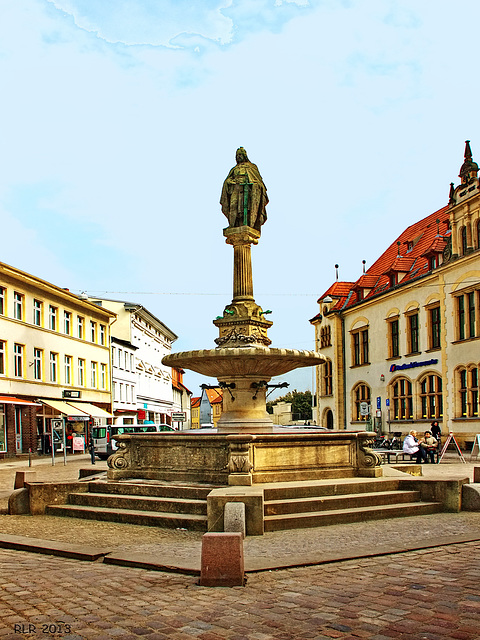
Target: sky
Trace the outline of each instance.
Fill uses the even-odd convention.
[[[447,204],[450,181],[457,183],[466,139],[470,139],[474,158],[480,159],[478,0],[204,0],[0,0],[0,211],[3,242],[0,260],[72,291],[141,303],[178,335],[173,351],[213,348],[217,331],[212,322],[232,299],[233,252],[221,234],[227,223],[218,203],[223,182],[235,161],[235,150],[242,145],[263,176],[270,200],[260,242],[252,250],[255,300],[275,323],[268,333],[274,347],[314,349],[314,328],[308,321],[319,311],[317,299],[335,280],[335,264],[339,265],[339,280],[354,281],[362,274],[362,259],[368,267],[405,228]],[[313,388],[312,370],[303,368],[278,379],[301,391]],[[200,384],[216,382],[187,371],[184,383],[198,396]]]

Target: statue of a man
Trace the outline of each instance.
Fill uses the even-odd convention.
[[[220,202],[224,214],[228,219],[230,227],[250,226],[258,231],[267,218],[266,207],[268,201],[267,190],[257,166],[249,161],[246,150],[241,146],[236,152],[236,166],[231,169],[223,185]]]

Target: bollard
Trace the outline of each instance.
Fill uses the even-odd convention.
[[[14,485],[14,490],[19,489],[24,487],[26,482],[36,482],[36,471],[16,471]]]
[[[200,585],[210,587],[223,587],[244,586],[244,568],[243,539],[241,533],[235,532],[230,533],[207,533],[203,535],[202,540],[201,572]]]
[[[245,503],[241,502],[230,502],[225,504],[224,513],[224,532],[236,532],[241,533],[242,539],[245,538],[246,533],[245,512]]]

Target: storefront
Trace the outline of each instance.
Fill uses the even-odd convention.
[[[11,396],[0,396],[0,457],[13,456],[31,451],[34,452],[36,445],[34,418],[36,409],[39,405],[35,402],[29,400]]]
[[[52,433],[56,451],[62,451],[65,445],[67,453],[72,453],[86,451],[90,437],[90,430],[94,423],[98,424],[112,417],[110,413],[89,403],[69,402],[46,399],[41,399],[42,409],[37,415],[37,425],[39,436],[39,452],[50,455],[52,444]]]

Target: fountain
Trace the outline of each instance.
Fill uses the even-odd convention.
[[[217,378],[220,387],[224,389],[223,403],[224,409],[218,423],[218,433],[265,433],[273,431],[273,424],[266,410],[266,397],[267,387],[272,377],[282,375],[296,368],[314,366],[324,363],[325,357],[313,351],[273,348],[267,334],[268,329],[273,323],[265,318],[266,313],[254,300],[251,255],[251,245],[257,245],[261,234],[259,229],[266,219],[265,207],[268,200],[265,186],[257,167],[249,161],[245,149],[239,148],[236,154],[237,164],[230,172],[223,186],[221,199],[222,209],[230,224],[223,232],[227,244],[232,245],[234,250],[233,289],[233,300],[224,308],[223,315],[213,321],[219,330],[219,337],[215,340],[217,347],[213,349],[175,353],[165,357],[162,362],[169,366],[189,369],[204,375]]]
[[[216,377],[224,392],[224,409],[214,434],[193,430],[171,434],[121,435],[118,439],[118,451],[108,459],[108,478],[112,480],[137,478],[166,481],[183,481],[204,482],[246,487],[260,483],[346,477],[381,475],[378,456],[370,450],[371,434],[353,431],[326,432],[318,430],[292,430],[275,428],[266,409],[267,386],[272,377],[282,375],[297,368],[315,366],[323,363],[325,359],[319,352],[290,349],[273,348],[266,332],[273,323],[266,318],[267,313],[254,301],[251,256],[251,246],[257,244],[261,235],[260,230],[266,219],[267,191],[257,166],[249,161],[245,149],[239,148],[236,154],[237,163],[228,174],[223,186],[220,203],[230,225],[222,231],[227,241],[234,249],[233,300],[213,322],[219,331],[215,348],[174,353],[163,358],[163,363],[169,366],[189,369],[206,376]]]

